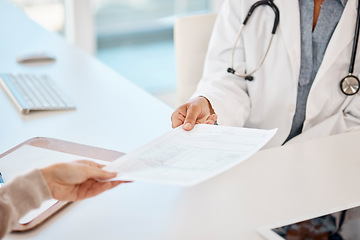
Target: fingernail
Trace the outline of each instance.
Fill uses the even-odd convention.
[[[190,124],[192,123],[187,123],[184,125],[184,129],[190,129],[192,125]]]

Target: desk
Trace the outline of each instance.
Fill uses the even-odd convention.
[[[204,239],[208,240],[229,239],[262,240],[254,229],[261,226],[303,216],[360,200],[360,190],[358,186],[360,181],[360,132],[354,132],[292,145],[260,151],[251,158],[232,169],[216,177],[194,187],[186,188],[140,183],[124,184],[97,197],[72,204],[35,230],[27,233],[6,235],[6,239],[91,239],[169,240],[193,240]]]
[[[72,204],[34,231],[18,234],[8,234],[5,239],[38,239],[42,240],[65,239],[110,240],[114,239],[137,240],[149,239],[164,240],[203,240],[233,239],[256,240],[262,239],[255,231],[256,227],[286,219],[305,215],[332,207],[360,200],[360,147],[360,132],[353,132],[327,138],[261,151],[240,165],[204,183],[191,188],[183,188],[153,184],[137,183],[124,184],[96,197]],[[0,39],[0,70],[36,72],[41,71],[50,75],[67,90],[78,106],[78,110],[70,112],[37,113],[26,116],[21,116],[8,100],[4,93],[0,91],[0,135],[0,150],[4,151],[29,138],[37,136],[52,137],[127,152],[154,138],[170,128],[169,117],[172,110],[140,90],[95,60],[69,45],[56,35],[45,32],[4,2],[0,0],[1,19],[8,19],[0,22],[1,32],[5,32]],[[22,67],[15,64],[14,60],[17,53],[21,51],[17,46],[47,48],[58,56],[58,64],[38,69]],[[116,103],[109,107],[104,104],[110,101]]]
[[[92,57],[64,41],[62,37],[55,33],[48,32],[33,22],[23,13],[4,0],[0,0],[0,72],[23,73],[37,73],[49,75],[69,96],[73,100],[77,107],[76,111],[47,112],[35,112],[28,115],[23,115],[17,110],[4,91],[0,88],[0,154],[28,139],[39,136],[44,137],[56,138],[123,152],[128,152],[150,141],[171,129],[170,117],[172,109],[149,94],[145,92]],[[33,67],[16,64],[16,55],[37,50],[49,52],[57,57],[56,63],[52,65]]]

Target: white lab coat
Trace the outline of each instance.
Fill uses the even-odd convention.
[[[210,42],[205,64],[203,77],[194,96],[204,96],[208,98],[218,116],[218,125],[242,126],[252,128],[270,129],[278,127],[278,132],[266,147],[279,146],[285,141],[290,132],[295,111],[301,58],[300,17],[298,0],[274,0],[280,11],[280,22],[267,58],[261,68],[254,75],[254,80],[250,82],[226,72],[230,65],[232,48],[239,28],[250,7],[256,0],[229,0],[224,3],[216,21]],[[326,136],[360,128],[360,92],[353,96],[344,96],[339,87],[339,83],[348,73],[357,13],[357,0],[349,0],[329,43],[324,57],[309,94],[306,109],[306,116],[302,133],[289,142],[293,142]],[[255,68],[264,54],[268,45],[274,21],[274,12],[270,7],[264,6],[256,9],[245,27],[237,48],[235,65],[238,72],[251,71]],[[355,67],[354,74],[359,78],[360,68],[360,47],[359,47]]]

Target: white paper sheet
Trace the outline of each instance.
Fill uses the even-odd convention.
[[[46,149],[36,147],[28,145],[25,145],[20,148],[4,157],[0,159],[0,171],[3,175],[5,183],[11,180],[17,176],[24,173],[29,171],[35,168],[42,168],[49,165],[61,162],[67,162],[77,160],[91,160],[105,165],[110,162],[87,158],[86,158],[75,155],[64,153]],[[34,219],[47,209],[53,205],[58,201],[54,199],[49,199],[51,200],[46,201],[37,209],[31,211],[18,221],[22,224],[28,223]]]
[[[105,167],[106,170],[118,172],[118,177],[115,179],[137,181],[144,181],[185,186],[189,186],[194,185],[213,177],[243,161],[259,150],[262,147],[275,135],[277,129],[269,130],[265,130],[207,125],[196,125],[192,131],[188,132],[179,127],[165,134],[159,138],[141,148],[118,159]]]

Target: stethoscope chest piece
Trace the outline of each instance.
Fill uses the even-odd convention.
[[[347,76],[341,80],[340,84],[340,88],[341,90],[344,94],[349,96],[354,95],[359,91],[360,86],[360,82],[358,78],[352,75],[349,75]]]

